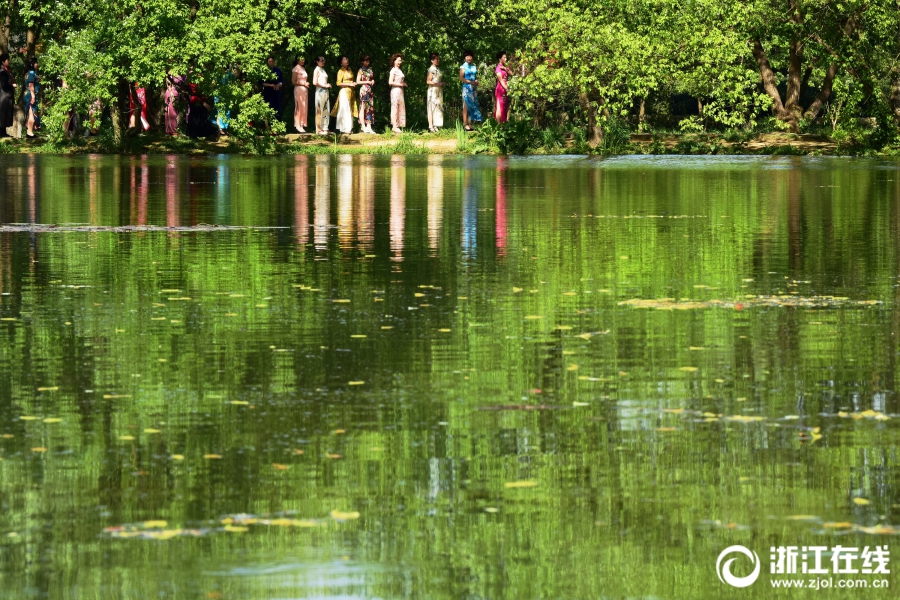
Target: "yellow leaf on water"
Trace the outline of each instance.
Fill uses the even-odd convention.
[[[363,334],[354,334],[350,336],[350,337],[354,339],[362,339],[367,337],[367,335]]]
[[[698,370],[698,367],[688,366],[683,366],[685,367],[680,367],[679,370],[687,372],[694,372]]]
[[[691,351],[703,351],[707,349],[704,347],[696,347],[692,346],[688,348]]]
[[[145,428],[143,433],[152,434],[156,434],[161,433],[161,431],[157,429],[149,428]]]
[[[338,454],[326,453],[326,457],[330,459],[340,459],[342,455]]]
[[[58,391],[58,386],[54,386],[50,387],[41,387],[37,388],[37,391],[40,392],[54,391]]]
[[[785,517],[786,519],[791,520],[818,520],[819,516],[809,515],[804,515],[793,515]]]
[[[42,423],[49,424],[59,423],[63,420],[60,418],[45,418]]]
[[[228,317],[237,317],[238,315],[238,313],[225,313],[225,316]]]
[[[163,520],[148,520],[143,523],[143,527],[147,529],[161,529],[167,527],[167,521]]]
[[[222,457],[221,455],[215,454],[206,454],[202,457],[205,459],[221,459]]]
[[[116,399],[131,398],[131,394],[106,394],[102,397],[105,399]]]
[[[335,434],[344,434],[346,431],[343,429],[338,429],[333,432]]]
[[[564,331],[572,330],[572,328],[571,326],[563,325],[558,325],[556,328],[557,330]]]
[[[526,315],[528,316],[523,317],[528,320],[535,320],[542,319],[545,317],[538,315]]]
[[[384,330],[390,330],[394,328],[393,326],[381,326],[381,329]]]
[[[589,333],[583,333],[585,334],[580,334],[576,336],[582,339],[588,340],[591,338],[591,334]]]
[[[241,406],[245,405],[249,405],[248,401],[233,400],[229,402],[231,403],[229,404],[236,405],[241,405]]]
[[[423,297],[426,295],[423,293],[414,293],[414,297]]]
[[[535,487],[539,484],[535,481],[527,480],[517,481],[508,482],[504,483],[504,487],[508,489],[515,488],[528,488]]]
[[[333,519],[341,521],[346,520],[354,520],[360,518],[360,513],[356,511],[348,512],[344,512],[336,510],[331,510],[330,515]]]
[[[151,317],[151,321],[162,321],[167,320],[167,317]]]
[[[179,460],[177,461],[184,460],[184,456],[179,454],[174,454],[170,457],[174,460]]]
[[[33,447],[32,446],[31,451],[39,453],[46,452],[47,450],[47,448],[43,447]]]
[[[281,464],[275,463],[272,464],[273,468],[277,470],[281,470],[282,471],[287,470],[291,467],[288,465]]]
[[[575,407],[582,407],[589,406],[589,403],[575,401],[574,400],[572,404],[574,408]]]
[[[567,367],[568,372],[569,371],[574,371],[578,370],[579,366],[576,364],[572,364]]]
[[[677,429],[673,427],[658,427],[657,426],[656,431],[661,432],[669,432],[676,431]]]
[[[135,440],[135,437],[130,435],[123,435],[118,437],[118,439],[122,441],[131,441]]]
[[[512,290],[513,293],[519,293],[519,292],[523,291],[523,288],[515,287],[513,287]]]
[[[37,416],[30,416],[22,415],[24,416],[20,416],[20,420],[25,421],[31,421],[38,420],[41,418]]]
[[[488,513],[495,513],[499,512],[499,509],[495,507],[488,507],[484,508],[484,511]]]
[[[576,296],[578,292],[570,291],[569,292],[565,292],[561,295],[566,296]]]
[[[348,299],[335,299],[331,301],[334,303],[348,303],[351,301]]]
[[[853,524],[849,522],[827,522],[822,524],[823,528],[833,528],[837,529],[852,528]]]
[[[451,332],[451,329],[447,328],[442,328],[437,330],[442,333],[447,333]]]
[[[362,385],[366,382],[364,381],[359,380],[356,380],[348,382],[348,385],[354,386],[358,385]]]
[[[853,498],[853,502],[858,505],[862,506],[870,504],[870,501],[867,499],[859,497],[855,498]]]
[[[246,532],[250,529],[248,527],[244,526],[227,525],[223,528],[227,532],[241,533]]]

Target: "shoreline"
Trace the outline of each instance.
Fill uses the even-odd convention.
[[[877,150],[841,143],[826,136],[808,134],[768,133],[749,135],[740,139],[720,133],[670,134],[635,133],[630,135],[629,143],[619,152],[585,152],[583,148],[576,148],[574,140],[569,136],[562,147],[552,151],[542,149],[524,154],[528,156],[582,154],[628,155],[643,154],[714,155],[721,154],[765,155],[812,155],[857,156],[864,154],[888,155]],[[375,154],[504,155],[484,148],[483,144],[474,152],[469,148],[462,148],[452,129],[439,134],[424,133],[335,135],[330,138],[309,134],[288,134],[276,137],[270,155],[325,154]],[[215,141],[178,136],[174,137],[150,135],[127,137],[120,147],[111,147],[101,138],[79,138],[56,146],[41,138],[35,140],[0,138],[0,154],[49,154],[60,155],[93,154],[125,155],[156,154],[206,155],[213,154],[255,154],[252,150],[234,138],[225,136]],[[475,139],[471,134],[463,146],[472,146]]]

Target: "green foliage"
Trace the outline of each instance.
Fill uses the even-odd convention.
[[[541,137],[540,133],[530,122],[523,120],[511,120],[502,124],[489,118],[475,133],[476,147],[485,151],[496,152],[503,154],[525,154],[537,147]]]
[[[273,154],[276,149],[276,135],[284,133],[286,129],[284,123],[275,119],[274,111],[266,103],[260,95],[252,95],[241,101],[236,115],[231,119],[229,131],[232,136],[241,142],[255,154]],[[268,122],[269,128],[265,127]]]
[[[631,145],[630,138],[631,132],[626,122],[620,119],[608,119],[605,123],[603,140],[599,149],[600,153],[604,155],[611,155],[624,154],[630,149]]]

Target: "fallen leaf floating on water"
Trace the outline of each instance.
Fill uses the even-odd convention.
[[[354,334],[350,336],[350,337],[354,339],[360,339],[367,338],[367,335],[363,334]]]
[[[31,450],[33,452],[40,453],[47,452],[47,448],[45,447],[32,447]]]
[[[889,415],[869,409],[858,413],[849,413],[841,411],[836,415],[841,418],[864,419],[870,418],[877,420],[890,420]]]
[[[37,388],[38,393],[39,392],[43,392],[58,391],[58,386],[53,386],[51,387],[41,387]]]
[[[174,454],[170,457],[174,460],[175,460],[179,461],[184,460],[184,456],[179,454]]]
[[[484,508],[484,511],[488,513],[495,513],[499,512],[499,509],[495,507],[488,507]]]
[[[326,457],[330,459],[340,459],[342,455],[338,454],[326,453]]]
[[[823,524],[823,528],[842,529],[848,529],[853,527],[853,524],[849,522],[827,522]]]
[[[572,407],[585,407],[590,405],[589,403],[583,402],[573,401],[572,405],[574,406]]]
[[[149,428],[145,428],[143,433],[150,434],[156,434],[161,433],[161,431],[157,429]]]
[[[564,406],[552,405],[499,405],[497,406],[486,406],[478,407],[477,410],[490,411],[497,411],[520,410],[526,411],[539,410],[555,410],[565,408]]]
[[[348,385],[355,386],[362,385],[366,382],[365,381],[357,380],[353,381],[348,382]]]
[[[448,333],[451,332],[451,329],[447,328],[440,328],[442,329],[438,329],[438,332],[444,333]]]
[[[687,372],[694,372],[700,369],[697,368],[699,367],[689,366],[684,366],[679,368],[679,370]]]
[[[527,480],[520,481],[516,481],[508,482],[504,483],[504,487],[508,489],[519,488],[530,488],[535,487],[539,484],[535,481]]]
[[[660,310],[689,310],[711,308],[733,308],[739,310],[756,306],[773,307],[799,307],[803,308],[845,306],[869,306],[883,304],[878,300],[851,300],[846,297],[824,296],[817,296],[805,297],[797,295],[763,296],[747,295],[743,301],[729,300],[710,300],[706,301],[692,300],[683,300],[677,301],[673,298],[645,299],[632,299],[621,301],[617,305]]]
[[[123,436],[119,436],[119,440],[124,441],[131,441],[135,440],[135,437],[130,435],[121,435]]]
[[[233,400],[229,402],[229,403],[233,405],[239,405],[243,406],[245,405],[249,405],[248,401]]]
[[[19,417],[20,420],[25,421],[31,421],[38,420],[41,418],[37,416],[35,416],[24,415]]]
[[[208,460],[221,459],[222,457],[221,455],[215,454],[204,454],[203,458]]]
[[[287,470],[291,467],[289,465],[279,464],[277,463],[273,463],[272,466],[275,470],[283,471]]]
[[[860,506],[864,506],[870,504],[870,501],[867,499],[859,497],[855,497],[857,498],[853,498],[853,503]]]
[[[540,315],[528,315],[524,317],[527,320],[536,320],[543,319],[544,317]]]
[[[348,299],[335,299],[331,301],[334,303],[348,303],[351,301]]]
[[[344,512],[336,510],[332,510],[329,515],[334,519],[338,521],[354,520],[360,518],[360,513],[356,511],[348,512]]]
[[[148,520],[143,523],[143,527],[146,529],[152,529],[156,528],[159,529],[166,528],[168,524],[166,520]]]
[[[737,421],[747,423],[752,422],[756,422],[765,420],[765,417],[761,416],[735,415],[726,417],[726,420],[733,421]]]
[[[224,529],[226,532],[241,533],[246,532],[250,529],[245,526],[225,525]]]
[[[106,394],[102,397],[105,399],[118,399],[131,398],[131,394]]]
[[[523,291],[523,288],[515,287],[512,288],[512,293],[518,293]]]

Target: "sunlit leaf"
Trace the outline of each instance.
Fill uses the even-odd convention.
[[[332,510],[329,515],[334,519],[339,521],[354,520],[360,518],[360,513],[356,511],[348,512],[344,512],[336,510]]]
[[[523,480],[521,481],[513,481],[504,483],[504,487],[508,489],[517,488],[528,488],[535,487],[539,484],[535,481],[527,480]]]

